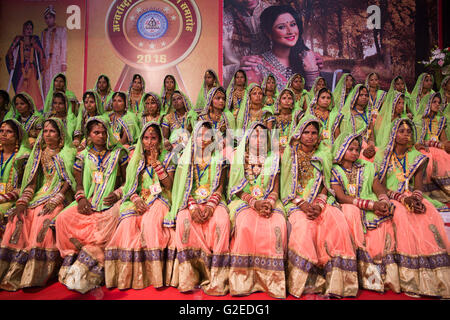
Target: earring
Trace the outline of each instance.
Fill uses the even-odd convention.
[[[0,151],[3,151],[3,147],[1,143],[0,144]]]
[[[89,136],[86,140],[86,145],[91,145],[92,140],[91,139]]]
[[[17,153],[19,149],[19,145],[17,142],[15,148],[15,153]]]

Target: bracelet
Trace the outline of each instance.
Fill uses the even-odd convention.
[[[377,198],[381,201],[384,201],[389,202],[389,198],[386,194],[382,194]]]
[[[314,201],[315,204],[319,206],[322,210],[326,207],[326,201],[327,197],[324,195],[323,194],[319,194]]]
[[[307,202],[304,199],[298,196],[291,202],[298,207],[299,207],[305,202]]]
[[[85,198],[85,195],[84,190],[80,190],[76,192],[75,196],[74,196],[76,201],[78,202],[83,198]]]
[[[392,199],[393,199],[403,204],[404,204],[404,200],[407,196],[401,193],[394,191],[389,190],[388,193],[389,198]]]
[[[16,206],[20,204],[27,206],[28,204],[28,202],[21,198],[19,198],[16,202]]]
[[[267,199],[272,205],[272,207],[275,207],[275,204],[278,198],[278,194],[275,192],[271,192],[273,193],[270,193]]]
[[[216,192],[214,192],[209,198],[207,204],[205,205],[208,205],[214,209],[216,208],[219,203],[221,199],[221,195]]]
[[[130,198],[130,200],[134,203],[141,198],[140,197],[138,194],[134,193]]]
[[[423,195],[422,191],[418,190],[415,190],[412,194],[412,196],[421,201],[423,200]]]
[[[122,187],[119,188],[113,192],[119,199],[122,198],[123,194],[122,189]]]
[[[375,202],[371,200],[367,200],[359,198],[354,198],[352,204],[363,210],[373,210]]]

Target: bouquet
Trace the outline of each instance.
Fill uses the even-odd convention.
[[[441,49],[436,46],[431,52],[431,56],[429,61],[424,61],[418,62],[424,64],[426,68],[430,71],[434,73],[436,84],[438,89],[440,88],[441,82],[445,76],[450,75],[450,47],[445,48]]]

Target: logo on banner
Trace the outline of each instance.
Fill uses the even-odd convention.
[[[126,64],[139,69],[155,70],[168,68],[177,64],[183,60],[191,53],[198,41],[201,29],[201,17],[197,6],[194,0],[115,0],[110,8],[106,20],[106,34],[115,52]]]

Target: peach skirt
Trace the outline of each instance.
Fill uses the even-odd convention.
[[[192,291],[199,285],[205,293],[211,295],[226,295],[228,290],[229,252],[230,224],[228,211],[224,205],[220,204],[216,208],[213,215],[208,221],[203,224],[198,224],[192,220],[189,210],[185,209],[178,212],[176,223],[176,238],[178,273],[178,289],[182,292]],[[206,205],[199,205],[203,211]]]
[[[71,289],[84,293],[102,284],[104,280],[104,248],[111,238],[116,229],[118,223],[120,202],[116,202],[114,206],[107,210],[99,212],[95,212],[90,215],[84,215],[79,213],[76,205],[65,210],[56,218],[56,245],[59,250],[61,255],[64,260],[59,272],[59,281]]]
[[[289,293],[299,298],[302,294],[313,293],[343,297],[352,297],[357,295],[358,289],[358,280],[356,254],[352,242],[351,234],[343,213],[337,208],[327,205],[319,217],[314,220],[309,220],[304,212],[297,210],[292,211],[289,217],[291,228],[288,244],[288,279],[287,284]]]
[[[270,218],[266,218],[259,215],[258,212],[251,208],[247,208],[237,213],[236,220],[230,247],[230,270],[229,274],[230,290],[231,295],[249,295],[254,292],[262,291],[276,298],[286,298],[286,293],[285,268],[284,261],[287,244],[287,228],[285,216],[280,211],[274,210]]]
[[[56,207],[50,215],[38,216],[45,204],[27,210],[27,215],[23,219],[23,223],[19,221],[16,217],[6,225],[6,229],[1,243],[0,252],[0,288],[9,291],[15,291],[22,288],[36,286],[44,286],[48,280],[57,274],[57,270],[62,261],[55,243],[55,236],[54,232],[50,227],[52,221],[58,214],[63,209],[63,205]]]
[[[423,202],[426,208],[426,212],[422,214],[416,214],[408,211],[403,205],[396,201],[391,201],[396,205],[396,209],[393,219],[394,229],[396,237],[396,256],[395,258],[399,268],[400,287],[403,292],[421,295],[434,296],[450,298],[450,259],[449,254],[450,248],[450,244],[446,234],[444,224],[441,216],[434,206],[424,198]]]
[[[424,189],[426,194],[431,198],[446,204],[450,202],[450,155],[442,149],[434,148],[430,147],[428,153],[421,149],[421,153],[427,156],[429,159],[424,180]]]
[[[365,289],[381,292],[390,289],[396,293],[400,293],[400,282],[399,278],[398,267],[395,261],[395,235],[392,220],[383,221],[376,229],[367,229],[365,234],[361,217],[362,213],[359,208],[351,204],[342,204],[342,211],[344,215],[351,232],[353,242],[357,249],[358,276],[360,286]],[[396,208],[396,211],[402,209]]]
[[[176,250],[175,243],[175,229],[163,227],[163,220],[169,209],[167,205],[162,201],[157,199],[144,214],[129,216],[120,221],[116,230],[105,250],[105,281],[108,288],[116,287],[120,289],[142,289],[151,285],[155,287],[170,286],[171,282]]]

